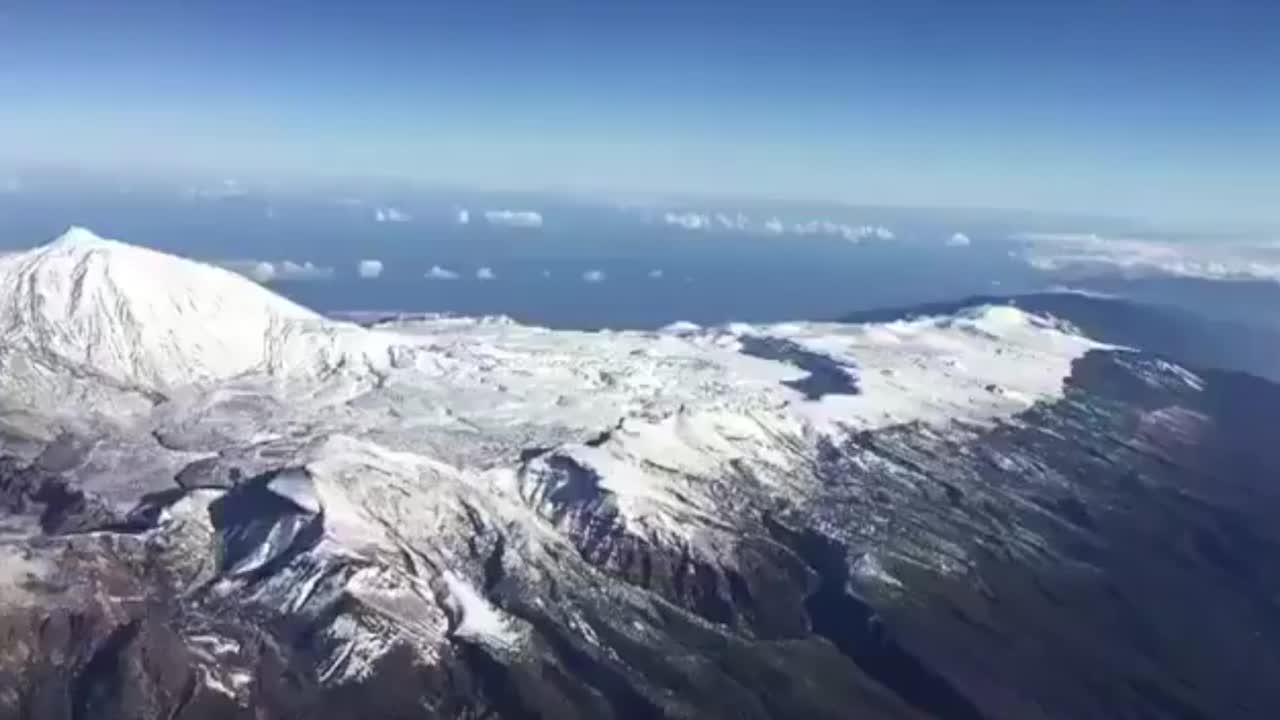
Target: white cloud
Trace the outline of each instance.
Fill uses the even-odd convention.
[[[956,232],[946,241],[946,245],[952,247],[965,247],[971,245],[971,239],[967,234],[960,232]]]
[[[1053,285],[1046,289],[1050,293],[1074,295],[1084,297],[1110,300],[1121,299],[1121,296],[1111,293],[1084,288],[1079,288],[1067,285]],[[998,284],[997,280],[992,282]]]
[[[731,230],[748,230],[751,224],[750,219],[741,213],[731,216],[724,213],[716,213],[715,220],[722,229]]]
[[[374,221],[381,223],[401,223],[408,222],[412,219],[410,215],[394,207],[381,207],[374,210]]]
[[[893,240],[893,231],[881,225],[859,225],[859,227],[851,228],[846,226],[840,233],[848,242],[860,242],[866,240]]]
[[[543,227],[543,218],[541,214],[535,211],[521,210],[488,210],[483,213],[488,224],[512,227],[533,228]]]
[[[876,240],[889,241],[895,239],[895,234],[889,229],[883,226],[875,226],[865,225],[858,228],[855,233],[857,240]]]
[[[1159,275],[1214,280],[1256,281],[1261,280],[1280,282],[1280,247],[1263,242],[1218,241],[1214,242],[1192,242],[1130,237],[1102,237],[1095,234],[1066,233],[1062,234],[1034,233],[1014,236],[1026,245],[1019,257],[1033,267],[1047,272],[1098,273],[1116,273],[1132,277]]]
[[[545,278],[551,278],[552,276],[552,272],[548,269],[544,269],[542,272],[542,277]]]
[[[805,235],[843,235],[844,232],[850,229],[848,226],[828,221],[811,220],[803,223],[797,223],[792,226],[792,232],[796,234]]]
[[[592,269],[583,273],[582,278],[584,282],[595,284],[604,282],[606,279],[606,275],[602,270]]]
[[[335,269],[325,266],[318,266],[309,261],[300,264],[285,259],[277,268],[276,278],[286,280],[321,280],[333,277]]]
[[[230,269],[240,272],[261,283],[269,282],[275,278],[276,274],[276,269],[273,263],[262,261],[246,261],[244,267],[238,268],[233,265],[228,265],[228,269]]]
[[[496,278],[496,274],[491,268],[486,266],[478,269],[475,274],[476,279],[484,281],[493,280]]]
[[[470,223],[470,211],[464,208],[461,208],[456,211],[455,219],[457,224],[466,225]]]
[[[855,244],[867,240],[891,240],[895,237],[893,232],[884,226],[869,225],[853,226],[828,220],[812,220],[802,223],[798,223],[792,226],[792,232],[801,235],[815,235],[839,237]]]
[[[668,212],[664,215],[663,219],[666,224],[678,226],[688,230],[696,230],[707,229],[711,227],[711,219],[708,215],[689,212],[679,213]]]
[[[662,221],[666,224],[676,226],[688,230],[750,231],[759,231],[760,229],[751,218],[739,212],[730,214],[726,212],[703,213],[690,211],[676,212],[668,211],[662,217]]]
[[[384,269],[384,265],[380,260],[372,259],[366,259],[359,262],[357,268],[358,273],[361,278],[371,279],[379,277],[382,273]]]
[[[426,272],[425,276],[427,279],[442,280],[455,280],[460,276],[457,272],[444,268],[438,265],[434,265]]]
[[[333,267],[315,265],[310,260],[300,263],[289,260],[277,262],[249,259],[218,261],[216,264],[262,283],[267,283],[275,281],[326,280],[335,276]]]
[[[663,269],[653,269],[648,272],[648,277],[651,279],[659,279],[663,278],[664,274]]]
[[[774,216],[763,222],[759,222],[739,212],[731,214],[725,212],[705,213],[684,211],[680,212],[667,212],[661,217],[664,223],[693,231],[707,231],[711,230],[752,232],[774,235],[827,236],[839,238],[856,243],[868,240],[892,240],[895,236],[891,229],[878,225],[866,225],[856,226],[824,219],[818,219],[796,222],[789,225]]]

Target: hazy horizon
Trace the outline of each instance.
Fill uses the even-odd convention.
[[[855,311],[951,300],[971,295],[1027,293],[1065,286],[1184,306],[1203,315],[1274,327],[1261,307],[1280,301],[1280,248],[1270,235],[1155,230],[1123,219],[1016,211],[865,207],[812,203],[706,201],[611,203],[553,194],[421,191],[392,184],[278,187],[233,181],[127,184],[98,177],[45,175],[0,194],[0,252],[37,246],[76,224],[106,236],[226,266],[320,311],[444,312],[467,315],[508,315],[528,323],[571,328],[650,328],[682,320],[706,324],[833,319]]]

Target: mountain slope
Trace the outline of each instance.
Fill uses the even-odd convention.
[[[425,318],[363,328],[290,313],[255,285],[236,303],[204,297],[207,267],[165,258],[193,276],[184,295],[217,329],[239,323],[282,329],[265,351],[257,334],[214,333],[233,356],[267,358],[239,369],[202,359],[206,346],[158,343],[196,371],[150,387],[146,402],[118,422],[75,425],[46,400],[0,410],[0,428],[25,428],[58,414],[60,436],[0,440],[0,719],[86,717],[912,718],[1269,717],[1280,704],[1272,679],[1280,669],[1280,541],[1272,522],[1280,497],[1270,486],[1280,461],[1266,430],[1280,423],[1277,386],[1244,375],[1185,369],[1166,360],[1094,342],[1051,318],[993,304],[911,319],[594,333],[556,332],[493,319]],[[80,365],[49,361],[39,347],[9,353],[3,383],[26,361],[60,383],[71,378],[91,396],[113,382],[153,382],[115,354],[75,350],[74,342],[124,347],[105,319],[65,342]],[[96,255],[106,277],[127,278],[143,251],[123,247]],[[156,295],[141,283],[116,283],[112,291],[135,319]],[[33,291],[57,306],[75,284],[61,274]],[[18,338],[39,339],[17,314]]]
[[[47,359],[52,364],[84,369],[114,381],[156,389],[229,377],[264,366],[272,336],[289,322],[316,321],[318,316],[235,274],[97,236],[83,228],[72,228],[52,243],[32,251],[0,258],[0,285],[7,290],[0,309],[0,336],[8,354]]]
[[[103,238],[75,226],[49,244],[0,259],[0,407],[45,416],[87,415],[126,416],[144,412],[166,395],[192,385],[206,385],[248,374],[319,372],[357,357],[385,355],[385,348],[349,342],[367,335],[354,327],[329,321],[234,273],[216,267]]]
[[[1122,298],[1067,291],[1014,296],[972,296],[959,301],[855,313],[841,318],[846,323],[872,323],[917,316],[948,315],[973,306],[997,304],[1010,304],[1032,313],[1051,315],[1068,321],[1092,338],[1105,342],[1122,344],[1198,366],[1248,372],[1275,381],[1280,380],[1280,334],[1261,323],[1248,324],[1212,319],[1172,306],[1148,304]]]

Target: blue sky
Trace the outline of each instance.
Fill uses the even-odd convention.
[[[1162,221],[1280,224],[1280,81],[1280,3],[1268,1],[900,2],[492,2],[237,0],[0,0],[0,156],[9,163],[66,165],[128,173],[192,170],[237,175],[268,173],[296,178],[381,175],[489,189],[562,189],[613,195],[668,192],[754,195],[873,204],[1004,207],[1122,214]]]

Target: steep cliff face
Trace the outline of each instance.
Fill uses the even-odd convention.
[[[419,319],[365,328],[327,321],[231,277],[238,300],[203,296],[218,270],[79,235],[22,256],[31,297],[62,296],[77,284],[51,275],[100,262],[101,277],[127,278],[139,256],[191,277],[161,288],[117,281],[119,312],[99,313],[52,355],[26,356],[18,343],[6,350],[3,384],[39,389],[7,396],[0,490],[0,718],[421,718],[1269,717],[1280,705],[1280,575],[1276,477],[1280,462],[1269,428],[1280,427],[1280,388],[1249,376],[1187,369],[1164,359],[1092,341],[1061,320],[990,304],[914,319],[610,333],[555,332],[493,319]],[[144,317],[193,312],[215,338],[185,343],[186,320],[164,333],[110,329]],[[30,300],[5,318],[10,337],[40,340]],[[69,383],[83,389],[83,414],[50,400],[42,388]],[[199,358],[213,342],[235,345],[235,363]],[[167,352],[195,353],[171,365]]]

